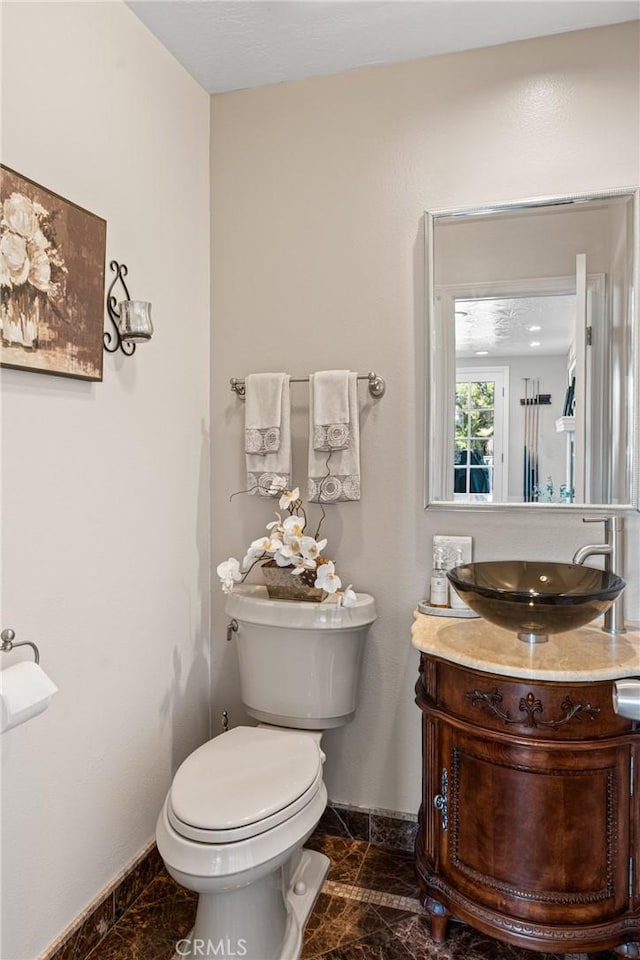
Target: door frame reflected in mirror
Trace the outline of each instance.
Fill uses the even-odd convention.
[[[640,509],[640,452],[639,448],[640,400],[638,389],[640,350],[638,335],[640,211],[640,190],[634,186],[594,193],[520,200],[483,207],[424,211],[427,321],[426,360],[427,379],[425,393],[426,416],[424,468],[425,484],[425,507],[433,508],[489,510],[540,509],[578,510],[594,509],[621,510]],[[456,365],[454,328],[451,324],[446,325],[437,292],[449,296],[452,288],[460,292],[484,286],[481,281],[438,284],[435,272],[436,256],[434,241],[438,224],[446,219],[447,224],[490,217],[495,220],[502,214],[535,213],[537,207],[559,212],[592,201],[620,200],[629,199],[632,230],[629,256],[631,264],[629,306],[619,332],[623,343],[622,360],[616,370],[610,362],[603,374],[614,382],[610,392],[610,418],[615,427],[611,430],[608,476],[602,479],[601,491],[613,490],[610,502],[584,500],[571,502],[470,502],[453,499],[454,434]],[[584,462],[587,477],[608,458],[592,457],[586,443],[578,456]],[[503,282],[487,277],[497,299],[499,291],[518,287],[517,279]],[[566,288],[567,277],[556,276],[544,279],[548,287]],[[597,272],[590,274],[587,267],[586,281],[594,288],[601,284],[603,275]],[[599,413],[598,397],[591,399],[592,408]],[[595,436],[603,430],[603,424],[595,422]],[[501,356],[491,358],[495,366],[501,366]],[[624,464],[616,470],[615,462]]]

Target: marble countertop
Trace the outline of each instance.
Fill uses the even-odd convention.
[[[418,650],[457,664],[497,675],[553,681],[591,681],[640,676],[640,623],[627,623],[627,633],[613,637],[604,633],[597,622],[573,631],[550,636],[546,643],[528,644],[518,639],[515,633],[494,626],[484,619],[463,619],[429,616],[415,610],[412,631],[412,643]]]

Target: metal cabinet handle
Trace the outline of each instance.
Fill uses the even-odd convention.
[[[434,807],[441,812],[441,823],[443,831],[447,831],[448,827],[448,773],[446,768],[443,768],[441,779],[441,793],[436,795],[433,800]]]

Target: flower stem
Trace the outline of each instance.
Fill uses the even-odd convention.
[[[322,514],[318,523],[316,531],[314,535],[314,539],[317,540],[319,536],[321,527],[324,520],[326,516],[326,512],[323,506],[321,505]]]

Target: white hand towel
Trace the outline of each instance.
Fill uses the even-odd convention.
[[[282,386],[280,404],[279,443],[277,450],[268,450],[262,453],[256,452],[246,452],[247,489],[249,493],[270,497],[279,495],[278,489],[291,489],[292,462],[290,418],[290,376],[286,374],[278,374],[282,379]],[[250,377],[247,377],[246,386],[249,387]]]
[[[311,389],[313,393],[314,421],[312,425],[313,447],[318,451],[342,450],[348,448],[350,441],[350,425],[348,392],[349,386],[349,370],[334,370],[317,372],[310,377]]]
[[[25,661],[4,669],[0,673],[0,732],[4,732],[44,712],[58,689],[37,663]]]
[[[285,377],[285,373],[263,373],[247,375],[245,382],[245,453],[262,456],[279,451],[281,439],[282,398]]]
[[[313,383],[310,384],[310,434],[308,468],[309,472],[308,485],[308,498],[310,502],[328,503],[342,501],[356,501],[360,499],[360,453],[359,420],[357,385],[357,373],[348,373],[348,396],[350,435],[348,446],[342,450],[331,450],[327,453],[315,450],[313,442],[313,427],[315,420]]]

